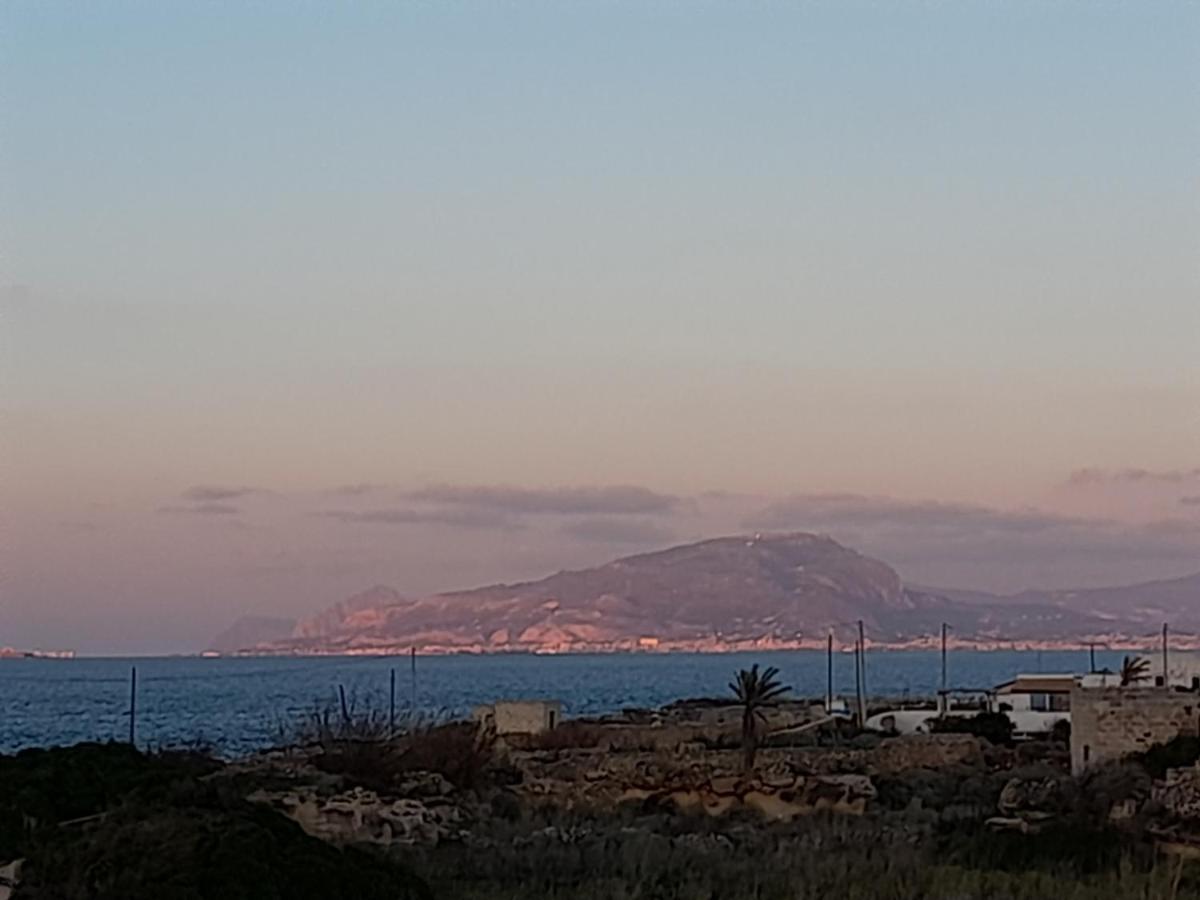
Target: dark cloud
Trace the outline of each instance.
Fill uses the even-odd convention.
[[[1119,469],[1085,468],[1077,470],[1068,477],[1067,482],[1070,486],[1079,487],[1123,483],[1144,483],[1177,484],[1200,480],[1200,467],[1165,470],[1152,470],[1132,467]]]
[[[206,516],[228,516],[240,514],[241,510],[237,507],[229,504],[216,502],[205,502],[187,506],[166,506],[159,508],[158,512],[166,514]]]
[[[382,508],[361,511],[345,510],[329,510],[316,513],[317,516],[351,524],[406,525],[430,525],[471,529],[519,528],[523,526],[505,514],[491,510]]]
[[[218,502],[231,500],[265,492],[262,488],[242,486],[197,485],[184,490],[181,495],[185,500],[197,502]]]
[[[496,486],[439,485],[408,493],[409,500],[441,506],[485,510],[514,515],[640,515],[669,512],[680,506],[680,498],[637,486],[575,487],[537,489]]]
[[[654,522],[645,520],[631,520],[623,518],[595,517],[574,521],[563,525],[560,530],[563,534],[579,540],[599,543],[646,546],[667,543],[676,539],[676,535],[668,529]]]
[[[1186,506],[1200,506],[1200,495],[1191,495],[1189,496],[1184,496],[1179,498],[1179,504]]]

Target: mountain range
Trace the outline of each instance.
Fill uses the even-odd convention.
[[[1121,587],[1059,591],[1030,591],[1008,596],[975,591],[905,585],[895,569],[820,535],[791,533],[724,537],[623,558],[593,568],[560,572],[540,580],[411,598],[385,586],[375,586],[302,621],[245,619],[212,641],[212,651],[282,653],[402,652],[413,646],[425,652],[544,651],[656,649],[707,650],[821,645],[830,633],[849,641],[861,619],[868,638],[875,644],[911,645],[925,642],[946,622],[958,640],[979,643],[1113,641],[1143,637],[1169,620],[1178,630],[1200,632],[1200,575]]]

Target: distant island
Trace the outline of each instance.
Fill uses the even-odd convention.
[[[1118,649],[1147,647],[1165,621],[1172,623],[1174,646],[1200,648],[1200,575],[1111,588],[1026,592],[1009,596],[976,591],[905,585],[894,568],[817,534],[791,533],[724,537],[618,559],[595,568],[560,572],[540,580],[410,598],[386,586],[375,586],[302,621],[256,617],[244,618],[210,642],[210,654],[392,654],[415,648],[424,653],[537,652],[716,652],[758,649],[824,648],[830,635],[843,647],[854,641],[860,620],[869,646],[898,649],[934,647],[943,622],[951,628],[951,646],[991,649],[1022,647],[1041,649],[1074,648],[1091,641]]]

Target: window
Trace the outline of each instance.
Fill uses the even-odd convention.
[[[1036,711],[1044,712],[1050,710],[1050,695],[1043,693],[1035,693],[1030,695],[1030,709]]]
[[[552,730],[556,727],[556,710],[549,710],[547,722],[548,722],[548,728]]]
[[[1070,710],[1070,694],[1050,694],[1050,710],[1057,712],[1065,712]]]

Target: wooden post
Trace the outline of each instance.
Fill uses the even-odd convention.
[[[390,738],[394,737],[395,731],[395,711],[396,689],[396,674],[395,669],[393,666],[390,670],[389,714],[388,737]]]
[[[129,742],[131,746],[136,746],[135,740],[136,716],[136,696],[137,674],[136,666],[132,666],[131,671],[130,692],[129,715]]]

